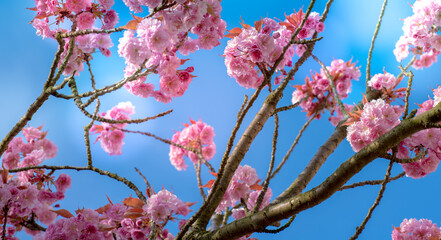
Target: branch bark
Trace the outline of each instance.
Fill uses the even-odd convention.
[[[413,118],[404,120],[398,125],[375,141],[364,148],[340,165],[341,166],[322,183],[309,191],[293,196],[288,196],[284,199],[280,200],[276,203],[271,205],[259,212],[245,217],[229,224],[213,232],[203,234],[199,239],[211,239],[215,240],[226,239],[232,239],[254,232],[259,231],[274,222],[282,220],[299,213],[304,210],[314,207],[330,197],[337,191],[351,178],[360,171],[368,164],[398,144],[406,138],[419,131],[429,128],[432,123],[437,123],[441,121],[441,104],[438,104],[436,107],[428,111]]]

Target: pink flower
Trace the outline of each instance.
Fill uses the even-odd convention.
[[[45,21],[35,18],[32,23],[33,27],[37,30],[36,34],[43,37],[43,39],[46,38],[54,38],[55,36],[55,31],[50,30],[48,23],[49,18],[45,18]]]
[[[58,149],[56,145],[51,141],[47,139],[41,139],[37,141],[36,140],[34,147],[36,149],[42,149],[44,153],[45,156],[43,157],[46,159],[50,159],[55,157],[57,153]]]
[[[163,28],[161,27],[157,29],[156,30],[148,39],[147,37],[147,46],[151,49],[156,52],[161,53],[170,45],[169,41],[170,39],[170,37],[169,33]]]
[[[205,160],[210,160],[214,156],[216,149],[215,145],[213,142],[213,137],[215,136],[213,128],[200,120],[197,122],[191,120],[192,125],[188,125],[180,132],[176,132],[172,138],[172,142],[188,147],[197,151],[202,150],[202,154]],[[176,167],[179,171],[185,169],[187,167],[183,159],[184,156],[188,156],[192,162],[197,162],[199,159],[198,155],[190,151],[185,150],[176,146],[170,145],[170,150],[169,155],[172,165]]]
[[[66,192],[66,189],[71,187],[71,180],[70,176],[64,173],[62,173],[55,182],[54,184],[57,190],[57,191],[64,192],[62,193]]]
[[[103,8],[107,10],[111,8],[114,4],[114,0],[98,0],[98,2]]]
[[[122,145],[124,144],[123,140],[125,136],[125,133],[121,131],[116,129],[115,131],[109,132],[106,131],[101,133],[99,137],[100,142],[103,149],[105,151],[109,153],[109,155],[120,155],[122,152]]]
[[[66,9],[70,11],[78,13],[82,10],[87,8],[91,6],[91,0],[66,0],[65,5]]]
[[[97,133],[101,134],[96,138],[99,140],[104,151],[108,152],[111,155],[120,155],[122,152],[122,145],[124,144],[123,140],[125,136],[124,132],[120,130],[127,125],[124,123],[113,124],[103,123],[101,126],[97,125],[93,125],[90,131],[92,134]],[[101,116],[104,118],[116,120],[130,120],[129,115],[135,114],[134,106],[129,102],[121,102],[116,106],[111,109]]]
[[[143,209],[147,214],[151,220],[159,224],[159,223],[163,222],[174,214],[186,215],[189,211],[188,206],[184,203],[175,195],[164,189],[155,194],[151,196],[143,207]]]
[[[76,20],[78,29],[80,30],[92,28],[94,24],[95,20],[95,17],[93,13],[89,12],[82,12],[81,14],[77,15]]]
[[[423,219],[418,220],[413,218],[414,219],[404,219],[400,226],[401,227],[394,228],[392,232],[392,240],[401,240],[434,239],[438,239],[441,237],[441,233],[439,228],[429,220]]]
[[[109,29],[114,28],[117,23],[118,23],[119,19],[119,17],[115,10],[111,9],[113,10],[108,10],[104,16],[103,17],[103,23],[104,23],[101,28],[104,29]]]

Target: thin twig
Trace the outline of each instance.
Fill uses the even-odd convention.
[[[299,105],[309,97],[307,93],[305,97],[304,97],[294,104],[287,106],[282,107],[275,109],[274,114],[278,113],[282,111],[286,111],[294,108],[299,106]]]
[[[379,18],[372,38],[370,48],[368,54],[366,69],[366,84],[367,88],[366,92],[370,91],[369,90],[369,88],[367,85],[368,81],[369,81],[371,76],[370,71],[371,62],[372,54],[374,48],[374,44],[378,34],[381,24],[384,13],[387,3],[388,0],[384,0],[381,10]]]
[[[268,169],[266,178],[263,184],[263,188],[258,197],[255,205],[252,211],[255,212],[259,211],[265,195],[268,189],[269,183],[271,179],[271,175],[274,168],[275,157],[276,153],[277,145],[278,132],[279,128],[279,118],[277,114],[275,114],[274,117],[274,126],[275,124],[272,142],[272,148],[270,164]]]
[[[194,163],[195,170],[197,178],[197,182],[200,193],[202,197],[203,201],[205,201],[207,196],[206,195],[202,186],[201,171],[201,158],[200,160],[199,158],[197,163]]]
[[[379,204],[382,198],[391,173],[392,165],[393,167],[393,162],[391,161],[388,166],[387,171],[382,184],[381,183],[381,188],[374,203],[370,208],[367,215],[366,216],[360,226],[356,228],[356,232],[354,234],[349,240],[353,240],[357,239],[360,234],[361,234],[365,227],[365,226],[371,217],[373,212],[375,209]]]
[[[54,85],[58,79],[54,77],[56,74],[56,70],[61,58],[61,55],[64,50],[65,41],[57,36],[57,40],[59,45],[50,69],[49,75],[44,85],[43,90],[41,94],[31,105],[26,112],[4,138],[0,144],[0,157],[7,150],[9,142],[21,131],[32,118],[37,111],[49,97],[50,94],[45,91]],[[62,64],[59,69],[59,73],[63,71],[66,64]],[[73,46],[68,48],[68,52],[69,51],[67,55],[70,56],[73,49]],[[67,62],[67,59],[64,59],[64,62]]]
[[[2,240],[6,240],[6,228],[8,219],[9,205],[9,200],[8,202],[3,208],[4,215],[3,219],[4,223],[3,221],[2,236]]]
[[[20,226],[21,225],[31,230],[46,231],[46,228],[40,225],[35,222],[35,214],[33,211],[31,214],[31,218],[25,221],[21,222],[20,221]]]
[[[426,156],[428,152],[427,149],[423,151],[420,151],[415,157],[403,159],[400,159],[395,156],[385,153],[387,154],[383,154],[379,156],[383,158],[384,158],[396,163],[400,163],[402,164],[415,162],[420,160]]]
[[[316,118],[316,113],[315,114],[309,118],[307,122],[303,125],[295,139],[287,153],[285,155],[281,162],[274,171],[271,175],[271,179],[275,177],[275,176],[281,169],[288,159],[295,147],[298,143],[303,133],[312,121],[313,120]]]
[[[138,168],[135,167],[135,171],[142,177],[148,189],[152,189],[150,184],[147,179]]]
[[[150,229],[149,238],[147,239],[152,240],[153,240],[157,239],[157,232],[156,223],[152,221],[151,220]]]
[[[246,95],[245,94],[243,102],[237,114],[237,119],[239,119],[246,104],[248,100],[248,96]]]
[[[87,160],[87,165],[88,167],[92,167],[92,155],[90,141],[90,130],[95,120],[92,119],[89,123],[89,124],[84,127],[84,136],[86,148]],[[100,106],[100,101],[101,100],[97,99],[95,110],[93,116],[95,116],[98,114]]]
[[[338,190],[340,191],[344,190],[369,185],[379,185],[383,183],[384,181],[384,179],[380,180],[371,180],[365,181],[343,186]],[[388,183],[389,182],[400,179],[401,178],[405,176],[405,172],[403,172],[393,177],[388,179]]]
[[[318,62],[321,66],[326,75],[328,80],[329,80],[332,91],[335,99],[339,107],[341,112],[343,113],[345,117],[349,115],[348,114],[345,109],[345,108],[338,95],[338,93],[333,78],[324,64],[324,63],[319,60],[316,56],[312,54],[313,59]]]
[[[198,150],[179,144],[178,144],[170,140],[162,138],[153,134],[146,132],[139,131],[135,131],[124,129],[118,129],[124,132],[133,133],[139,134],[147,136],[152,137],[164,143],[178,147],[185,150],[190,151],[198,155],[199,157],[200,153]]]
[[[216,173],[216,171],[212,165],[207,161],[202,162],[205,164],[212,173]]]
[[[135,123],[137,124],[141,123],[161,117],[171,113],[173,111],[172,109],[162,113],[156,115],[151,117],[147,117],[142,119],[122,120],[116,120],[104,118],[94,114],[94,115],[90,114],[82,105],[83,105],[78,93],[78,91],[75,80],[73,77],[69,82],[69,86],[71,89],[72,93],[74,96],[75,103],[82,113],[86,116],[93,120],[113,124],[123,124],[121,123],[131,124]]]
[[[323,39],[323,37],[318,37],[320,38],[307,39],[299,40],[292,42],[295,44],[305,44],[314,42],[319,41]]]
[[[406,89],[405,103],[405,107],[403,115],[403,119],[406,119],[407,117],[409,106],[409,98],[412,85],[414,75],[413,75],[412,71],[409,71],[407,75],[408,77],[408,85]]]
[[[13,169],[7,170],[12,173],[15,172],[19,172],[36,169],[60,170],[69,170],[84,171],[84,170],[88,171],[92,171],[101,174],[99,175],[104,175],[123,183],[135,192],[139,199],[143,201],[143,202],[147,202],[145,197],[142,193],[136,186],[133,182],[130,181],[125,178],[118,175],[114,173],[107,171],[94,167],[86,167],[64,166],[54,166],[44,165],[41,165],[37,166],[32,166],[20,168]]]
[[[193,224],[199,219],[198,225],[205,227],[214,211],[213,207],[217,204],[217,196],[223,194],[225,190],[217,191],[220,183],[225,177],[223,176],[230,150],[232,146],[227,146],[227,150],[225,151],[217,177],[212,189],[206,201],[199,209],[186,223],[176,237],[176,240],[181,240]],[[302,20],[300,25],[292,35],[291,40],[284,48],[281,54],[267,75],[272,76],[276,70],[278,65],[283,59],[288,48],[292,45],[291,41],[295,41],[296,36],[304,25],[314,5],[315,0],[311,0],[304,17]],[[309,48],[297,62],[276,90],[271,93],[268,97],[271,99],[275,96],[280,96],[285,88],[287,84],[299,67],[306,60],[313,48]],[[264,80],[261,86],[255,92],[260,91],[263,86],[271,79]],[[235,134],[234,130],[231,138],[230,136],[230,141],[234,141]],[[226,179],[230,179],[230,174],[228,174]],[[313,34],[313,38],[315,38],[317,34]],[[233,172],[236,169],[228,169]],[[238,120],[236,126],[240,125]],[[203,215],[201,220],[199,216]],[[252,98],[249,102],[252,103]],[[244,116],[245,110],[242,115]],[[321,20],[324,20],[323,16]],[[314,42],[310,44],[316,43]]]
[[[257,232],[265,233],[269,233],[274,234],[278,233],[284,230],[290,226],[294,219],[295,219],[296,215],[292,215],[294,216],[291,216],[288,222],[286,223],[281,227],[277,229],[266,229],[258,231]]]

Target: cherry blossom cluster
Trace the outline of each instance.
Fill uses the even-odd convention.
[[[381,91],[381,98],[387,100],[385,101],[389,103],[397,99],[398,98],[404,98],[406,89],[405,87],[399,88],[396,89],[397,85],[400,83],[403,78],[398,78],[398,79],[392,74],[385,71],[383,72],[385,73],[376,74],[368,81],[367,85],[372,88]]]
[[[17,231],[22,231],[24,222],[32,222],[36,223],[38,221],[44,224],[48,225],[54,222],[57,216],[57,213],[53,211],[53,207],[51,205],[65,197],[64,193],[71,184],[71,178],[66,174],[61,174],[55,182],[53,176],[44,175],[43,172],[38,175],[39,179],[33,179],[32,183],[30,182],[23,183],[16,178],[10,175],[4,179],[0,177],[1,182],[0,183],[0,209],[4,210],[7,209],[7,223],[12,226],[9,232],[11,236]],[[53,185],[57,188],[54,193],[48,186]],[[4,213],[3,211],[0,217],[0,222],[4,222]],[[32,233],[30,229],[25,228],[25,231]]]
[[[36,16],[31,23],[37,31],[36,34],[45,38],[55,38],[57,32],[64,33],[66,32],[90,29],[113,29],[119,20],[118,14],[111,8],[114,4],[114,0],[98,0],[96,4],[89,0],[68,0],[64,1],[52,0],[35,0],[36,7],[32,9],[38,12]],[[98,34],[88,34],[75,37],[75,45],[71,56],[63,73],[66,75],[71,75],[75,72],[78,75],[84,68],[83,63],[90,58],[90,56],[97,48],[104,56],[110,56],[112,52],[108,49],[113,46],[113,44],[109,34],[102,33]],[[70,20],[76,27],[69,30],[64,29],[62,24],[66,20]],[[63,60],[66,58],[69,46],[69,38],[66,38],[65,49],[61,56]],[[101,22],[100,28],[95,27],[95,22]],[[64,61],[59,61],[59,68],[61,64]]]
[[[335,109],[336,105],[336,100],[332,91],[330,81],[327,77],[325,72],[322,68],[319,73],[313,74],[311,78],[307,77],[305,79],[305,84],[301,85],[295,85],[296,90],[292,93],[292,103],[295,104],[299,102],[302,109],[308,112],[308,115],[321,112],[322,110],[327,109],[332,113]],[[358,80],[361,75],[359,68],[355,66],[355,63],[351,63],[351,61],[345,62],[340,59],[331,61],[331,66],[326,67],[332,78],[336,87],[338,98],[343,99],[347,97],[351,90],[352,80]],[[302,101],[305,97],[307,99]],[[316,116],[319,118],[320,114]]]
[[[441,233],[440,228],[429,220],[425,219],[418,220],[413,218],[411,219],[404,219],[400,226],[393,229],[392,234],[392,240],[408,240],[437,239],[441,239]]]
[[[92,134],[100,133],[96,140],[97,141],[99,140],[104,151],[105,151],[111,155],[120,155],[122,152],[123,140],[126,134],[121,130],[128,124],[124,123],[117,123],[113,124],[102,122],[101,125],[93,125],[89,132]],[[129,120],[131,119],[129,115],[133,115],[135,112],[135,107],[129,102],[122,102],[115,106],[109,110],[105,113],[101,113],[100,116],[107,119],[116,120]]]
[[[387,103],[381,99],[378,99],[365,103],[359,120],[352,124],[347,128],[348,133],[347,135],[347,139],[355,152],[357,152],[369,144],[374,141],[394,127],[400,123],[399,117],[400,117],[403,111],[402,107],[398,106],[393,106]]]
[[[386,72],[383,74],[375,74],[368,82],[368,86],[378,90],[380,90],[383,88],[389,89],[393,89],[396,85],[397,81],[396,77],[392,74]]]
[[[231,30],[227,37],[233,37],[233,39],[229,40],[225,49],[224,53],[228,76],[235,78],[238,84],[246,88],[256,88],[263,82],[263,75],[259,75],[259,68],[268,68],[273,66],[275,62],[280,56],[284,47],[288,44],[294,31],[299,27],[304,15],[302,10],[287,16],[283,23],[269,18],[265,18],[255,23],[254,27],[243,23],[243,29],[235,28]],[[320,15],[314,12],[309,15],[307,20],[297,36],[296,40],[309,38],[316,32],[322,32],[324,29],[324,24],[320,21]],[[281,74],[275,78],[275,84],[278,84],[286,72],[281,70],[286,66],[292,66],[292,58],[296,52],[300,57],[306,49],[301,43],[289,48],[277,68]]]
[[[413,15],[404,19],[403,31],[404,33],[397,42],[394,51],[397,61],[401,61],[408,56],[410,52],[421,56],[414,62],[413,67],[417,69],[430,66],[437,61],[437,58],[441,50],[441,36],[439,33],[441,26],[441,3],[437,0],[417,0],[413,5]]]
[[[187,167],[184,160],[184,156],[188,156],[193,163],[197,163],[199,161],[209,160],[212,159],[216,151],[216,147],[213,141],[215,134],[213,128],[200,120],[198,121],[190,120],[192,125],[184,124],[185,128],[180,132],[176,132],[173,136],[171,141],[175,143],[192,149],[202,154],[203,158],[202,160],[199,155],[194,152],[178,147],[179,146],[170,145],[169,157],[172,164],[177,170],[181,171],[186,169]]]
[[[42,127],[37,128],[33,127],[27,127],[22,130],[22,134],[24,135],[26,142],[24,141],[22,137],[16,137],[9,143],[8,148],[4,153],[2,163],[5,168],[9,169],[20,168],[39,165],[45,160],[53,158],[56,156],[58,150],[56,145],[51,141],[46,138],[47,132],[41,131]],[[34,178],[34,173],[40,173],[45,171],[39,170],[29,170],[27,171],[19,172],[17,175],[20,182],[25,183],[30,181]]]
[[[437,168],[439,164],[441,157],[441,129],[435,128],[431,128],[429,129],[422,130],[416,133],[402,141],[400,145],[397,153],[397,157],[402,159],[409,158],[413,155],[419,154],[423,147],[428,151],[428,154],[421,159],[415,162],[402,164],[403,169],[408,177],[416,178],[420,178],[425,176],[430,173],[434,172]],[[420,114],[433,108],[433,100],[430,99],[421,104],[419,110],[418,108],[417,114]]]
[[[181,55],[186,55],[199,49],[211,49],[216,46],[220,45],[219,39],[223,37],[227,24],[220,18],[221,6],[219,0],[197,0],[195,1],[174,1],[174,6],[157,12],[153,18],[138,19],[137,27],[125,32],[123,37],[119,40],[118,53],[124,58],[127,65],[125,69],[125,76],[130,76],[141,67],[154,67],[159,76],[159,90],[154,90],[155,86],[151,83],[146,82],[147,78],[143,76],[125,85],[129,92],[140,97],[153,97],[158,101],[166,103],[170,102],[172,98],[182,96],[191,82],[193,77],[190,73],[194,69],[191,67],[181,71],[177,69],[186,62],[177,56],[177,50]],[[142,5],[146,5],[152,10],[164,1],[142,1],[132,0],[124,1],[133,11],[138,12],[142,11]],[[193,35],[198,37],[193,39]]]
[[[7,227],[8,239],[15,239],[14,235],[16,231],[22,231],[24,222],[30,222],[35,223],[40,222],[47,225],[55,221],[57,213],[53,211],[52,205],[58,201],[64,199],[66,190],[71,187],[71,179],[69,175],[61,173],[56,180],[52,174],[46,174],[44,169],[22,171],[14,175],[8,175],[8,169],[20,168],[40,165],[45,160],[56,157],[57,149],[55,144],[46,138],[47,132],[41,131],[42,127],[37,128],[33,127],[26,127],[21,131],[26,141],[21,137],[16,137],[9,143],[8,148],[3,156],[2,165],[4,168],[0,177],[0,209],[2,209],[2,213],[0,217],[0,222],[4,222],[5,210],[7,210],[7,224],[12,225]],[[55,187],[56,191],[51,190],[51,186]],[[28,232],[32,232],[30,229],[24,228]]]
[[[186,216],[189,212],[189,203],[184,203],[175,195],[164,189],[149,197],[145,205],[141,200],[134,198],[126,198],[122,204],[118,203],[115,204],[111,203],[97,210],[87,209],[76,210],[77,215],[76,217],[67,211],[62,215],[66,218],[59,219],[54,223],[48,226],[47,230],[43,233],[37,232],[33,232],[36,240],[49,239],[115,239],[114,236],[118,239],[125,240],[131,240],[135,239],[142,240],[153,239],[148,237],[151,232],[151,222],[155,223],[157,238],[171,240],[175,237],[164,228],[168,220],[174,220],[176,215]]]
[[[164,189],[155,194],[148,198],[147,203],[143,207],[144,212],[146,213],[150,220],[158,224],[165,223],[167,220],[172,219],[172,214],[177,214],[185,216],[190,212],[189,206],[178,198],[179,197]]]
[[[243,166],[239,166],[236,170],[221,201],[216,210],[216,214],[220,214],[229,207],[234,207],[242,199],[246,201],[246,206],[241,206],[243,207],[233,209],[233,218],[238,219],[244,217],[246,212],[245,207],[249,210],[253,209],[261,192],[262,188],[259,184],[260,179],[258,178],[256,170],[250,166],[245,165]],[[270,188],[268,188],[261,205],[259,210],[263,209],[263,208],[269,204],[270,199],[272,196],[272,192]]]

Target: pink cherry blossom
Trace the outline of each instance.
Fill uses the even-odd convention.
[[[191,120],[192,125],[188,125],[180,132],[176,132],[172,138],[172,142],[182,145],[195,150],[196,151],[202,151],[201,153],[205,160],[210,160],[214,155],[216,151],[216,147],[213,141],[214,136],[215,136],[213,128],[200,120],[196,122]],[[184,161],[183,157],[188,156],[192,162],[196,162],[201,159],[196,154],[192,152],[173,145],[170,145],[169,157],[172,164],[178,170],[185,170],[187,166]]]
[[[82,10],[86,9],[86,8],[91,6],[91,0],[66,0],[65,5],[66,9],[73,12],[78,13]]]
[[[441,236],[440,228],[436,224],[432,224],[431,220],[423,219],[418,220],[413,218],[411,219],[404,219],[400,226],[401,227],[394,228],[392,232],[392,240],[408,240],[439,239]]]

